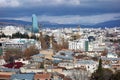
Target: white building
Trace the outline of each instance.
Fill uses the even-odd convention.
[[[0,59],[0,65],[2,65],[6,64],[6,63],[4,59]]]
[[[37,41],[33,39],[23,39],[18,38],[14,39],[8,39],[4,41],[5,40],[0,41],[1,47],[3,50],[4,53],[6,49],[10,49],[13,48],[18,49],[22,51],[23,51],[27,48],[29,48],[29,47],[34,45],[39,49],[41,49],[41,45],[40,42]]]
[[[77,50],[86,51],[86,48],[88,48],[88,44],[86,46],[86,40],[88,42],[88,39],[78,39],[80,40],[69,41],[69,49],[72,50]]]
[[[114,53],[110,53],[110,51],[107,55],[107,58],[118,58],[118,55]]]
[[[17,62],[21,62],[27,65],[28,64],[30,63],[29,60],[19,59],[14,61]]]
[[[84,68],[91,73],[92,73],[97,69],[98,63],[92,60],[80,60],[76,62],[75,67],[80,67]]]
[[[57,65],[60,67],[65,67],[67,69],[80,68],[81,68],[85,69],[91,73],[92,73],[97,69],[98,63],[92,60],[80,60],[74,63],[70,62],[62,62]]]
[[[62,62],[57,65],[60,67],[65,67],[66,69],[70,69],[74,68],[74,64],[71,62]]]

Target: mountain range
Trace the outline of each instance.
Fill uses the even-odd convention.
[[[112,21],[108,21],[96,24],[92,25],[79,24],[63,24],[51,23],[47,21],[39,22],[40,23],[40,27],[41,26],[44,28],[67,28],[72,27],[70,28],[78,27],[80,25],[80,27],[85,28],[101,28],[99,27],[103,28],[108,27],[108,28],[115,27],[120,27],[120,20],[110,20]],[[0,19],[0,25],[4,26],[8,25],[12,25],[16,26],[21,25],[26,26],[27,25],[31,26],[32,24],[32,22],[25,21],[19,20],[12,20],[4,19]]]

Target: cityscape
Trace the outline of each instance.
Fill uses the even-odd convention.
[[[115,1],[109,0],[80,0],[51,0],[51,2],[48,0],[26,0],[22,1],[18,0],[1,0],[0,3],[0,80],[120,80],[120,11],[119,0],[113,0]]]

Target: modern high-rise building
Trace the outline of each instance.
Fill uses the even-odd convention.
[[[37,18],[35,14],[33,14],[32,17],[32,32],[34,33],[38,33],[39,31],[38,23]]]

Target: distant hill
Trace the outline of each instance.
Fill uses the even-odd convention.
[[[39,22],[43,29],[44,28],[69,28],[72,27],[70,28],[78,27],[78,25],[80,25],[80,27],[85,28],[97,28],[101,27],[102,28],[107,27],[111,28],[109,27],[120,27],[120,20],[111,20],[113,21],[108,21],[100,23],[93,25],[89,25],[79,24],[63,24],[51,23],[47,21]],[[19,20],[10,20],[4,19],[0,19],[0,25],[17,25],[15,26],[20,25],[24,25],[24,26],[28,25],[32,25],[32,22],[30,22]]]
[[[0,23],[10,24],[13,25],[31,25],[33,23],[29,22],[20,20],[12,20],[4,19],[0,19]]]
[[[113,21],[108,21],[100,23],[93,25],[93,27],[100,27],[104,28],[105,27],[110,27],[108,28],[113,27],[120,27],[120,20],[111,20]]]

